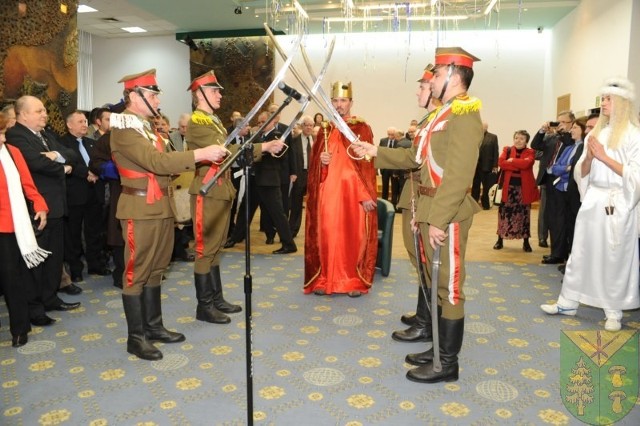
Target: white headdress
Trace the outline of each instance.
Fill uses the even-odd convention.
[[[635,100],[635,88],[634,84],[625,78],[617,77],[606,79],[600,91],[601,95],[616,95],[626,99],[632,102]]]

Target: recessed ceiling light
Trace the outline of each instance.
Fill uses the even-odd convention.
[[[82,4],[78,6],[77,12],[80,13],[84,13],[97,12],[98,10],[87,5]]]
[[[121,29],[130,33],[141,33],[146,32],[148,31],[140,27],[123,27]]]

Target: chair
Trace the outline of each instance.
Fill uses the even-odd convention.
[[[395,209],[392,203],[378,197],[377,202],[378,228],[378,251],[376,263],[376,267],[380,267],[382,276],[388,276],[390,271],[393,236],[393,229],[395,214]]]

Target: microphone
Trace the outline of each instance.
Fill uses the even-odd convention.
[[[303,97],[297,90],[289,86],[283,82],[278,83],[278,87],[282,92],[288,96],[289,96],[301,103],[304,102]]]

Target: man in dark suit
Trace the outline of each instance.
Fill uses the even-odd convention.
[[[390,184],[394,171],[390,169],[381,169],[380,171],[382,179],[382,190],[381,197],[386,200],[389,200],[389,192]],[[394,127],[389,127],[387,130],[387,137],[380,140],[379,146],[384,147],[388,147],[393,148],[397,147],[397,139],[396,141],[397,129]]]
[[[251,193],[249,211],[249,224],[252,220],[259,203],[264,215],[269,215],[282,243],[282,247],[272,253],[277,254],[285,254],[297,252],[297,246],[293,240],[287,219],[284,213],[280,184],[280,175],[279,160],[268,153],[263,153],[262,159],[253,165],[254,178],[251,183],[255,185],[255,196]],[[234,232],[223,247],[228,248],[233,247],[235,243],[244,240],[245,236],[246,218],[244,213],[246,197],[239,206],[240,211]],[[265,128],[261,137],[262,142],[276,140],[279,135],[275,128],[275,124],[272,120]],[[258,118],[259,125],[265,122],[271,114],[262,111]]]
[[[490,208],[489,189],[494,185],[498,168],[499,147],[497,135],[488,132],[488,124],[483,121],[484,134],[484,138],[479,150],[479,156],[472,186],[472,197],[482,205],[483,209],[487,210]],[[480,189],[482,185],[482,194]]]
[[[302,133],[292,139],[290,147],[291,151],[290,156],[294,160],[296,173],[291,192],[289,221],[289,225],[294,239],[300,230],[301,224],[303,205],[303,200],[307,190],[307,182],[309,159],[313,142],[313,130],[314,122],[311,116],[303,116],[300,121],[302,129]]]
[[[104,186],[96,187],[99,177],[91,172],[88,167],[96,140],[85,137],[88,129],[88,124],[85,116],[78,110],[68,115],[66,122],[68,133],[61,138],[61,143],[68,149],[74,152],[77,159],[73,164],[72,172],[66,177],[67,191],[67,203],[69,207],[68,215],[65,221],[65,245],[64,258],[69,266],[72,282],[78,282],[83,280],[82,274],[84,266],[82,260],[83,252],[85,257],[89,274],[106,275],[112,273],[106,266],[102,256],[104,227],[103,220]],[[83,251],[83,233],[84,235],[85,248]]]
[[[535,183],[545,188],[546,200],[544,210],[539,212],[539,216],[543,216],[545,222],[548,227],[551,238],[551,255],[542,257],[542,264],[556,264],[563,263],[568,255],[568,247],[566,237],[566,233],[563,195],[554,187],[557,177],[551,171],[552,166],[566,148],[574,143],[571,137],[570,130],[575,120],[574,114],[570,111],[563,111],[558,114],[556,123],[545,122],[532,140],[531,147],[536,150],[542,152],[540,160],[540,169]]]
[[[27,288],[31,322],[35,325],[50,325],[55,321],[46,316],[45,311],[55,310],[64,311],[77,308],[81,303],[66,303],[57,296],[63,264],[63,234],[63,218],[67,210],[65,176],[73,171],[70,163],[76,160],[74,153],[65,148],[53,138],[43,136],[42,131],[46,127],[47,117],[46,109],[40,100],[32,96],[23,96],[16,101],[15,107],[17,119],[16,125],[7,131],[7,143],[16,146],[21,152],[28,166],[36,187],[47,203],[49,210],[47,225],[41,234],[37,237],[38,245],[52,254],[42,263],[32,270],[34,287]]]

